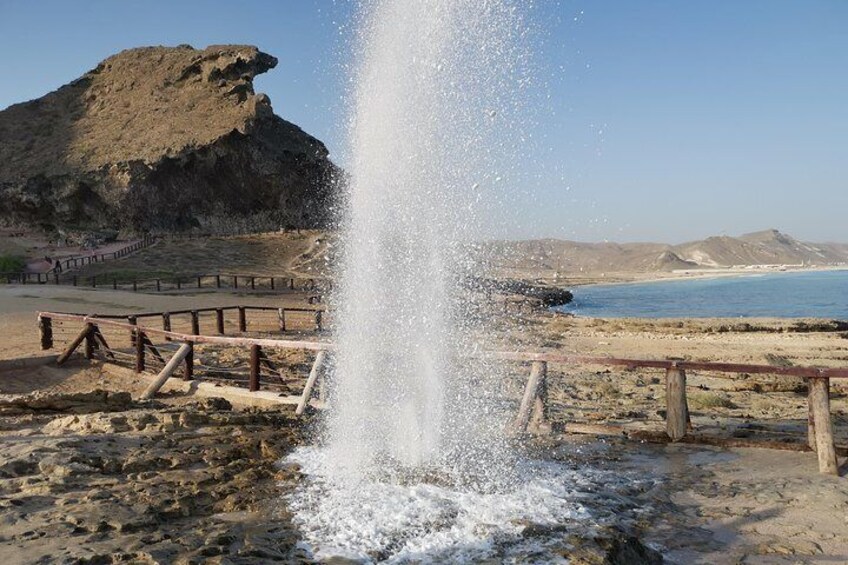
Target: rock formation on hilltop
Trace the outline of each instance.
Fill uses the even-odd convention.
[[[170,230],[210,225],[260,215],[266,221],[293,227],[320,227],[327,222],[335,168],[323,143],[273,113],[268,96],[254,93],[253,78],[273,68],[278,60],[252,46],[226,45],[197,50],[189,46],[132,48],[110,57],[82,77],[41,98],[6,108],[0,115],[0,218],[7,223],[36,222],[46,227],[131,227],[135,229]]]

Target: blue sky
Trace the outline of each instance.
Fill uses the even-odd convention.
[[[537,51],[541,82],[550,99],[538,112],[538,145],[512,200],[514,221],[492,233],[513,237],[555,237],[584,240],[653,241],[677,242],[722,233],[737,234],[773,226],[806,240],[848,241],[848,0],[587,1],[537,1],[534,16],[545,38]],[[46,1],[0,0],[0,107],[40,96],[80,75],[117,50],[144,45],[250,43],[280,58],[279,67],[256,80],[257,90],[269,94],[276,112],[324,141],[335,156],[341,153],[343,133],[338,126],[344,118],[342,63],[346,60],[339,29],[350,21],[351,4],[318,0],[233,2],[205,1]]]

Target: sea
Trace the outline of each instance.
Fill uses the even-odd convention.
[[[787,272],[745,275],[699,279],[683,279],[638,283],[606,284],[579,286],[573,289],[574,299],[572,303],[555,309],[590,317],[683,318],[734,317],[809,317],[848,320],[848,270],[827,271]]]

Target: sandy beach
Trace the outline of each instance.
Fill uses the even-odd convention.
[[[564,278],[548,277],[541,276],[541,280],[550,284],[571,286],[600,285],[661,282],[679,280],[705,280],[732,277],[759,276],[767,274],[843,271],[848,270],[848,266],[842,265],[826,266],[790,267],[783,269],[770,267],[758,268],[741,267],[737,268],[701,269],[673,271],[667,272],[656,271],[650,272],[623,272],[595,273],[577,276],[568,276]]]

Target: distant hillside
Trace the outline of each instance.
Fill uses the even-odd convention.
[[[848,244],[801,242],[786,234],[772,229],[735,237],[717,236],[678,245],[651,243],[587,243],[552,239],[532,240],[513,242],[500,241],[489,244],[493,256],[497,258],[493,267],[502,271],[530,271],[545,274],[559,273],[564,276],[577,273],[656,272],[710,268],[740,267],[756,265],[795,265],[824,266],[848,263]]]

